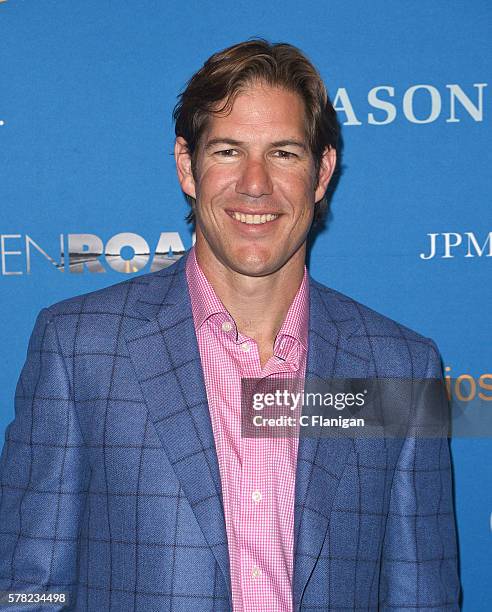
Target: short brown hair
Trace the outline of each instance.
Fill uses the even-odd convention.
[[[194,174],[196,170],[196,156],[199,142],[210,116],[215,113],[230,112],[237,94],[252,84],[258,82],[283,88],[298,94],[304,102],[307,122],[307,131],[309,146],[314,159],[318,176],[323,153],[326,147],[337,150],[339,137],[339,127],[335,111],[329,98],[324,84],[317,70],[298,48],[286,43],[273,44],[261,38],[255,38],[229,47],[212,55],[198,72],[193,75],[180,95],[173,112],[176,136],[181,136],[186,140]],[[314,222],[321,221],[327,208],[326,193],[315,207]],[[185,219],[190,223],[194,221],[194,198],[184,194],[192,209]],[[217,103],[222,101],[222,105],[218,108]]]

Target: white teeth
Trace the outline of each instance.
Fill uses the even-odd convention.
[[[270,221],[276,219],[279,215],[269,214],[264,214],[260,215],[256,214],[255,215],[249,214],[245,214],[237,212],[232,212],[232,216],[237,220],[247,224],[263,224]]]

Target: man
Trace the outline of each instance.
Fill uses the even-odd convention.
[[[11,592],[67,592],[74,610],[273,611],[306,610],[458,610],[459,590],[449,451],[446,438],[357,439],[350,436],[296,436],[253,438],[241,436],[241,379],[250,378],[440,378],[440,358],[433,342],[311,279],[305,267],[306,240],[314,219],[323,216],[325,193],[336,166],[337,121],[319,74],[298,48],[253,39],[213,55],[189,82],[175,110],[176,134],[175,154],[178,178],[196,224],[196,246],[171,267],[50,306],[38,315],[16,394],[16,417],[8,429],[2,457],[0,588]]]

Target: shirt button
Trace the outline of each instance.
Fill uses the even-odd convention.
[[[232,323],[228,322],[230,321],[226,321],[222,323],[222,329],[224,332],[228,332],[232,330]]]
[[[242,351],[245,352],[249,352],[250,348],[250,347],[249,343],[243,343],[241,346]]]
[[[255,579],[260,577],[262,572],[261,571],[259,567],[255,566],[252,569],[251,576],[254,580]]]
[[[257,502],[261,501],[262,497],[262,495],[260,491],[257,490],[252,493],[252,497],[253,501]]]

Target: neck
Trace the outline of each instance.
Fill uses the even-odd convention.
[[[224,264],[207,248],[197,241],[195,251],[198,264],[219,298],[233,318],[239,331],[255,340],[259,344],[273,349],[273,344],[303,279],[305,259],[305,244],[281,268],[271,274],[263,276],[250,276],[237,272]]]

